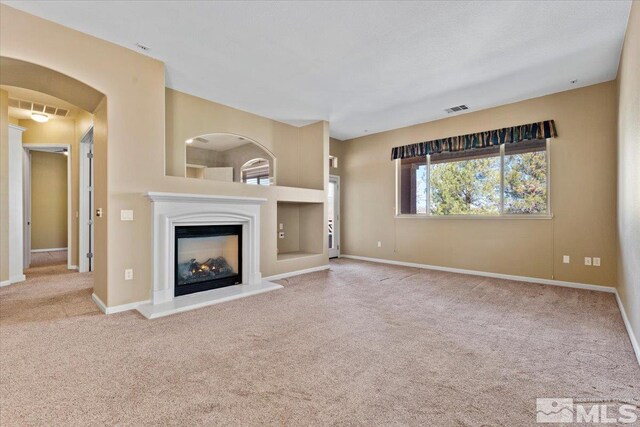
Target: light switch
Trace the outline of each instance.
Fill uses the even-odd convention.
[[[124,221],[133,221],[133,210],[121,210],[121,220]]]
[[[377,243],[377,247],[382,247],[382,245],[381,241],[378,241]]]
[[[593,260],[593,266],[598,266],[598,268],[601,264],[601,261],[599,257],[594,257]]]
[[[568,264],[570,263],[570,256],[566,255],[564,255],[563,258],[563,263]]]
[[[590,257],[585,257],[584,260],[584,264],[588,266],[591,266],[592,264],[592,258]]]
[[[279,226],[279,230],[283,230],[283,223],[280,223]]]

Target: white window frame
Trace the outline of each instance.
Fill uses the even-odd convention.
[[[500,150],[500,199],[499,214],[495,215],[462,214],[436,215],[430,214],[430,170],[431,162],[430,155],[427,155],[426,164],[427,186],[426,193],[426,213],[406,214],[401,214],[401,202],[400,198],[401,190],[401,159],[395,159],[396,193],[395,218],[426,219],[440,220],[461,219],[553,219],[551,200],[551,162],[550,141],[547,137],[545,150],[547,165],[547,212],[543,214],[504,214],[504,168],[505,146],[501,143]]]

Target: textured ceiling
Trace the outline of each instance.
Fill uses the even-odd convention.
[[[345,139],[445,117],[444,108],[466,103],[471,111],[615,79],[630,7],[630,1],[429,2],[203,2],[141,1],[135,2],[7,1],[3,3],[135,50],[138,42],[151,47],[147,54],[165,62],[167,87],[298,126],[319,120],[330,120],[332,137]]]

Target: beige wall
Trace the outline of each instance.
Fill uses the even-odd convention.
[[[215,132],[237,133],[261,142],[270,141],[269,148],[283,153],[278,159],[278,165],[289,156],[291,167],[278,172],[279,184],[296,187],[302,180],[301,165],[295,166],[301,147],[310,139],[317,139],[319,147],[313,150],[313,156],[328,155],[328,123],[321,122],[302,128],[297,128],[168,90],[166,116],[174,119],[166,121],[167,142],[165,146],[165,95],[163,63],[130,50],[13,9],[3,4],[0,8],[0,48],[2,55],[44,66],[77,79],[104,94],[106,98],[94,113],[96,207],[104,210],[104,216],[96,219],[95,229],[96,237],[94,291],[109,307],[149,299],[151,289],[151,246],[150,203],[142,194],[149,191],[158,191],[267,197],[269,202],[262,209],[262,233],[261,247],[263,276],[327,264],[327,253],[288,262],[277,262],[276,200],[324,202],[326,195],[323,186],[328,171],[323,168],[314,169],[314,189],[275,187],[259,188],[238,183],[216,183],[184,177],[184,147],[172,145],[172,141],[184,140],[193,135]],[[120,222],[120,209],[134,209],[135,221]],[[180,164],[177,176],[165,176],[165,149],[167,153],[167,171]],[[125,268],[134,268],[134,280],[124,281]],[[88,63],[101,65],[87,68]]]
[[[618,208],[617,212],[619,245],[618,274],[618,290],[636,338],[640,343],[640,4],[635,2],[632,7],[619,70],[618,81],[619,110],[618,127]]]
[[[166,88],[166,130],[167,174],[178,174],[165,178],[180,191],[267,198],[267,203],[261,207],[261,269],[263,276],[267,276],[324,265],[328,263],[328,251],[320,249],[317,255],[302,258],[282,260],[277,260],[279,242],[277,226],[279,213],[278,201],[323,203],[326,198],[324,184],[328,177],[327,157],[329,149],[328,122],[319,122],[299,128],[248,113],[173,90]],[[190,137],[218,132],[236,134],[256,141],[275,156],[277,186],[257,186],[244,184],[191,179],[184,176],[186,150],[184,141]],[[294,233],[298,238],[284,244],[286,251],[290,251],[300,240],[302,231]],[[320,233],[326,232],[323,221],[316,216],[316,220],[320,225]],[[312,227],[312,233],[317,233],[318,229]],[[321,241],[327,240],[321,235]]]
[[[67,157],[62,154],[33,151],[31,155],[31,244],[32,250],[60,248],[67,248]]]
[[[9,218],[8,191],[9,189],[8,176],[8,94],[5,90],[0,90],[0,282],[9,281],[9,249],[8,245],[9,231]]]
[[[556,94],[346,141],[344,158],[342,243],[343,253],[364,256],[507,274],[612,286],[616,285],[615,188],[616,160],[616,90],[615,81]],[[551,141],[551,206],[554,217],[550,220],[519,219],[395,219],[395,163],[389,160],[392,147],[421,141],[539,121],[555,119],[559,136]],[[585,256],[601,256],[602,267],[585,267],[582,261]],[[562,255],[571,255],[571,264],[562,264]],[[377,248],[377,241],[382,241],[382,248]]]

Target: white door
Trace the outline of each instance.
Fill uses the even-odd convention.
[[[329,258],[340,257],[340,177],[332,175],[330,177],[328,191],[328,242]]]
[[[93,271],[94,260],[93,256],[94,252],[94,220],[93,216],[94,196],[93,185],[94,187],[93,158],[93,128],[92,126],[83,137],[80,144],[80,164],[79,179],[80,183],[79,214],[79,222],[80,226],[79,235],[79,272],[85,272]]]
[[[29,268],[31,263],[31,172],[30,168],[31,164],[31,151],[27,148],[23,148],[23,216],[24,214],[23,225],[24,230],[23,239],[23,246],[24,250],[23,257],[23,263],[24,269]]]

